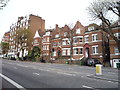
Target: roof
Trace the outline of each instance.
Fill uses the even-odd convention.
[[[36,38],[40,37],[39,32],[38,34],[38,29],[35,34],[34,38]]]

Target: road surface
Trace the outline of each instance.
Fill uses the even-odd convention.
[[[102,90],[106,88],[110,88],[110,90],[116,89],[117,90],[118,86],[118,71],[117,69],[107,68],[103,68],[103,75],[101,76],[96,76],[95,73],[95,67],[80,66],[74,65],[56,64],[42,63],[30,62],[26,62],[7,60],[0,60],[0,69],[2,69],[0,72],[0,78],[2,78],[2,88],[22,88],[28,90],[26,89],[35,88],[88,88],[92,90],[98,90],[102,89]]]

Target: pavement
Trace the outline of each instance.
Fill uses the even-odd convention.
[[[98,79],[110,81],[115,82],[119,82],[120,84],[120,80],[115,79],[111,77],[104,75],[91,75],[89,76],[88,74],[88,77]]]

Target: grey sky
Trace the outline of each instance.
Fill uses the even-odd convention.
[[[83,25],[87,25],[91,23],[90,19],[91,19],[89,15],[87,14],[86,7],[88,7],[90,2],[93,0],[10,0],[10,1],[7,6],[2,10],[0,10],[0,40],[5,32],[9,31],[9,28],[12,23],[16,23],[17,19],[19,16],[23,16],[31,14],[37,15],[45,19],[46,29],[50,27],[50,25],[53,29],[55,26],[55,24],[57,24],[61,27],[65,25],[66,24],[75,23],[78,19]]]

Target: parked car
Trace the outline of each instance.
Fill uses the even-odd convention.
[[[14,53],[8,53],[7,58],[10,60],[16,60],[16,56],[17,57]]]
[[[99,60],[95,59],[88,59],[87,61],[87,65],[90,66],[94,66],[95,68],[96,64],[101,64],[101,62]]]
[[[3,58],[3,55],[0,55],[0,58]]]

